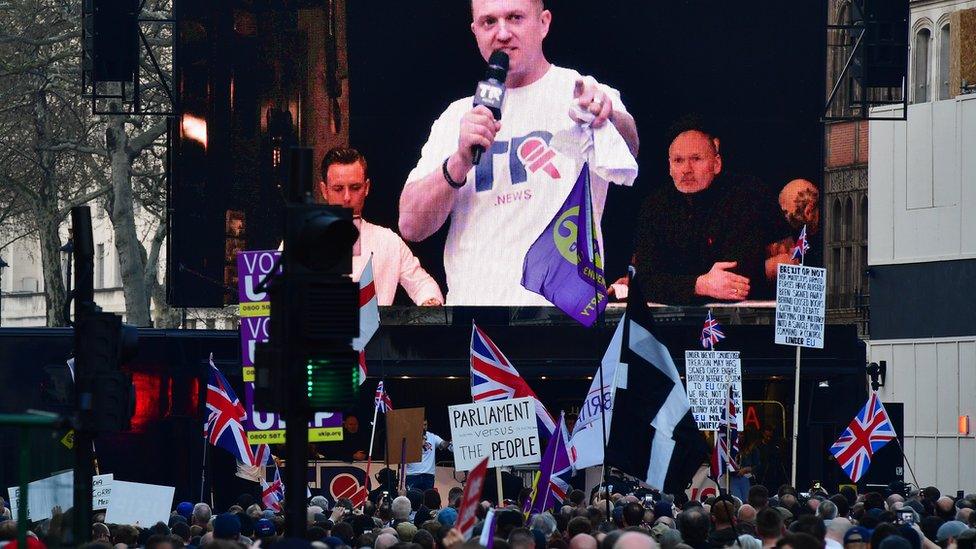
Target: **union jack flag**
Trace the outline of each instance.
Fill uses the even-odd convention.
[[[716,436],[716,440],[711,459],[710,469],[712,477],[716,480],[728,471],[734,471],[738,470],[737,460],[739,452],[738,429],[737,431],[738,415],[733,393],[733,387],[730,383],[728,391],[727,400]],[[731,439],[731,448],[729,443]]]
[[[712,316],[711,310],[710,309],[701,332],[701,343],[704,348],[709,349],[713,349],[715,344],[726,337],[718,322]]]
[[[804,225],[792,251],[792,259],[798,259],[802,261],[810,247],[807,240],[806,225]]]
[[[228,381],[215,366],[212,353],[209,360],[209,376],[207,390],[206,405],[209,413],[205,426],[205,434],[210,444],[226,450],[233,454],[238,462],[253,466],[265,465],[271,461],[270,449],[267,444],[255,446],[249,444],[242,422],[246,417],[245,409],[231,387]]]
[[[846,429],[829,450],[847,475],[856,483],[866,472],[870,464],[873,454],[897,436],[888,415],[877,393],[872,392],[866,404],[854,418]]]
[[[380,412],[386,413],[394,408],[389,394],[385,390],[383,381],[380,381],[377,387],[374,398],[374,403]]]
[[[492,401],[526,397],[532,398],[535,404],[541,439],[546,440],[556,432],[556,422],[533,391],[506,357],[481,329],[473,325],[471,345],[470,370],[472,398],[474,402]]]
[[[266,509],[267,508],[279,513],[282,509],[281,503],[285,495],[285,490],[284,485],[281,479],[280,472],[276,464],[272,464],[273,474],[270,481],[266,478],[262,479],[261,485],[262,487],[262,501]]]

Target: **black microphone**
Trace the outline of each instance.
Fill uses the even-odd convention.
[[[501,120],[501,109],[505,93],[505,83],[509,66],[509,55],[499,50],[492,53],[488,60],[488,67],[485,79],[478,83],[473,101],[474,106],[483,105],[491,111],[495,120]],[[475,165],[479,164],[484,148],[475,144],[472,148],[472,158]]]

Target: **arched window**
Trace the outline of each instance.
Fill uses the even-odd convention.
[[[916,32],[913,50],[914,62],[913,67],[914,103],[920,103],[929,101],[929,61],[931,38],[931,31],[926,28],[921,28]]]
[[[862,196],[860,199],[858,215],[859,220],[858,220],[860,229],[859,232],[859,239],[866,242],[868,238],[868,207],[867,196]]]
[[[845,202],[844,208],[842,230],[842,240],[847,241],[851,239],[854,233],[853,205],[853,201],[849,196]]]
[[[950,25],[947,23],[940,28],[939,48],[939,99],[950,99],[952,95],[949,82],[950,74]]]
[[[830,239],[833,241],[840,241],[842,233],[841,229],[842,223],[842,213],[841,204],[839,199],[835,199],[831,209],[831,230]]]

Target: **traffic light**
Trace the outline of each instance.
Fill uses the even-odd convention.
[[[356,403],[359,383],[358,354],[351,348],[351,340],[359,334],[359,288],[350,278],[352,247],[359,235],[349,209],[313,204],[307,191],[303,201],[286,205],[284,248],[282,254],[282,272],[268,281],[271,309],[269,342],[257,345],[255,365],[255,402],[259,410],[282,412],[300,410],[307,412],[337,410]],[[291,185],[311,190],[311,152],[300,148],[291,158],[293,176],[306,180]]]
[[[77,316],[75,323],[75,369],[78,376],[86,376],[90,382],[91,399],[89,428],[94,432],[114,432],[128,430],[135,405],[135,393],[130,376],[122,370],[122,365],[133,357],[137,348],[138,337],[134,327],[123,324],[120,317],[111,313],[91,312]]]

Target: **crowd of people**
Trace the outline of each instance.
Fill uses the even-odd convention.
[[[563,502],[549,512],[526,517],[517,501],[505,500],[494,512],[493,549],[769,549],[972,549],[976,543],[976,493],[946,497],[935,486],[913,491],[896,484],[887,493],[873,492],[858,494],[849,486],[832,495],[818,489],[802,493],[785,484],[774,494],[762,485],[754,485],[745,501],[727,494],[696,500],[641,490],[612,494],[608,502],[605,491],[595,491],[589,499],[582,490],[572,490]],[[468,541],[455,526],[463,490],[455,487],[443,497],[437,489],[403,491],[396,498],[378,490],[361,507],[341,498],[333,505],[323,495],[312,497],[307,506],[307,529],[303,536],[288,536],[283,514],[264,508],[247,493],[225,512],[217,513],[206,503],[179,502],[166,523],[160,522],[148,528],[104,523],[104,514],[95,514],[89,542],[76,545],[89,549],[117,548],[176,549],[184,548],[235,549],[251,547],[312,547],[326,549],[478,549],[486,516],[494,502],[483,501],[478,509],[478,520]],[[28,540],[28,547],[58,547],[67,539],[70,511],[35,525]],[[6,520],[0,523],[0,544],[15,548],[17,527],[6,509]]]

